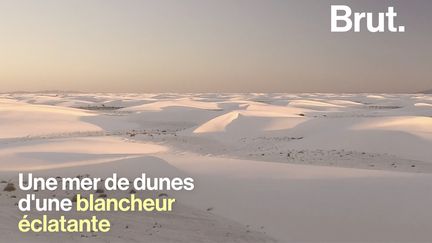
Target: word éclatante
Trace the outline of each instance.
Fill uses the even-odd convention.
[[[354,32],[361,32],[362,28],[362,24],[366,23],[367,31],[374,33],[381,32],[405,32],[405,26],[400,26],[396,27],[395,24],[396,17],[399,15],[395,12],[394,7],[388,7],[387,12],[372,13],[372,12],[353,12],[349,6],[343,5],[331,5],[331,32],[348,32],[354,30]]]

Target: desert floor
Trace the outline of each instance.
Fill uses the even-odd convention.
[[[430,242],[432,238],[432,95],[409,94],[125,94],[49,93],[13,93],[0,95],[0,242],[274,242]],[[7,183],[17,184],[18,172],[31,172],[43,177],[88,175],[104,177],[113,173],[132,178],[144,173],[154,176],[184,177],[189,175],[195,179],[196,190],[189,192],[167,192],[179,200],[173,213],[106,213],[114,225],[108,234],[20,234],[17,229],[18,220],[22,217],[15,204],[25,193],[20,191],[3,192]],[[73,197],[73,192],[34,192],[42,196]],[[128,192],[112,192],[110,197],[121,197]]]

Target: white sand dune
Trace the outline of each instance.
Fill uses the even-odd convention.
[[[384,130],[397,131],[404,132],[427,139],[432,140],[432,117],[423,117],[414,116],[410,117],[394,117],[381,119],[377,121],[369,122],[360,124],[352,129],[363,130],[361,129],[368,130],[376,129],[379,130]]]
[[[416,103],[415,106],[418,107],[424,107],[428,108],[432,107],[432,104],[428,103]]]
[[[265,131],[283,130],[292,128],[298,124],[306,120],[301,115],[308,111],[304,109],[292,108],[271,105],[263,104],[257,104],[253,103],[244,105],[242,110],[236,110],[210,120],[194,130],[194,133],[208,133],[225,132],[231,135],[235,134],[249,134],[253,133],[256,134]]]
[[[34,105],[15,102],[11,103],[1,103],[0,105],[0,138],[8,138],[43,135],[47,134],[79,132],[102,131],[102,129],[95,125],[81,121],[80,118],[93,115],[83,111],[71,108],[59,107],[43,105]]]
[[[216,103],[210,102],[206,102],[196,101],[191,99],[185,98],[181,98],[183,99],[178,99],[167,101],[159,101],[147,104],[125,108],[124,107],[123,111],[159,111],[165,108],[172,107],[183,107],[199,109],[210,110],[220,110],[220,109]]]
[[[127,142],[122,139],[114,137],[90,137],[86,138],[52,139],[45,141],[34,141],[20,142],[18,147],[16,142],[0,148],[0,171],[30,171],[43,170],[57,168],[65,168],[74,167],[91,164],[98,164],[107,163],[121,159],[128,158],[137,157],[148,154],[166,151],[165,147],[153,144],[135,143]],[[13,165],[8,161],[14,161]]]
[[[328,110],[334,108],[341,108],[345,106],[334,104],[327,102],[312,100],[293,100],[289,102],[289,105],[295,107],[312,109],[317,110]]]
[[[200,182],[200,187],[190,195],[177,195],[184,201],[199,208],[214,207],[214,212],[257,228],[262,227],[282,242],[427,242],[432,235],[428,229],[432,212],[428,210],[432,201],[432,196],[429,192],[432,176],[419,176],[415,174],[365,170],[318,167],[303,165],[293,165],[201,157],[187,154],[182,156],[161,156],[171,164],[194,175]]]
[[[305,121],[306,119],[299,117],[277,117],[272,116],[272,113],[262,112],[232,112],[213,119],[194,130],[194,133],[202,134],[205,133],[212,133],[223,132],[226,134],[240,136],[245,135],[258,134],[267,131],[283,130],[290,129]]]
[[[235,120],[239,118],[240,114],[239,112],[231,112],[218,117],[217,117],[206,123],[194,130],[194,133],[202,133],[221,132],[226,131],[226,127],[230,124]]]

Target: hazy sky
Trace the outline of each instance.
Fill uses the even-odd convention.
[[[393,1],[379,0],[277,0],[153,0],[0,0],[0,91],[29,90],[62,90],[134,92],[377,92],[413,92],[432,88],[432,0]],[[388,6],[394,6],[399,15],[396,23],[406,26],[406,33],[330,33],[330,4],[346,4],[359,11],[386,11]]]

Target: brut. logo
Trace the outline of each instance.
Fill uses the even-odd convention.
[[[394,7],[388,7],[387,12],[372,13],[372,12],[353,12],[349,6],[343,5],[331,5],[331,32],[348,32],[354,30],[354,32],[362,32],[362,24],[366,23],[366,27],[367,31],[374,33],[379,32],[405,32],[405,26],[400,26],[396,27],[395,24],[396,17],[399,15],[395,12]]]

